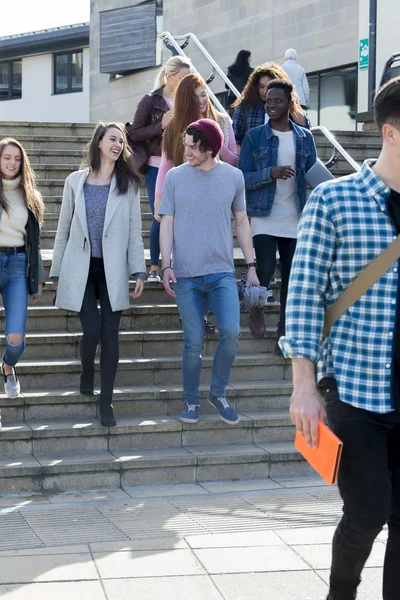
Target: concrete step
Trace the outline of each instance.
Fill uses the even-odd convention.
[[[159,385],[174,384],[181,381],[182,356],[178,355],[148,356],[121,356],[116,377],[116,386],[136,385]],[[80,367],[80,362],[77,358],[51,359],[52,358],[31,360],[23,358],[18,364],[18,370],[22,391],[31,391],[46,388],[66,388],[74,385],[78,390]],[[291,379],[291,362],[276,354],[270,353],[244,353],[237,355],[231,374],[231,382],[247,379]],[[201,382],[206,383],[210,381],[213,355],[203,355]],[[99,362],[96,358],[96,368],[95,386],[99,387]]]
[[[202,411],[200,421],[195,425],[189,425],[181,422],[178,414],[170,415],[158,414],[118,416],[117,425],[111,428],[101,426],[98,416],[91,419],[83,418],[41,419],[12,422],[3,426],[0,441],[0,452],[2,456],[21,454],[34,454],[85,451],[163,448],[195,446],[204,446],[218,442],[218,444],[253,444],[275,441],[292,441],[294,437],[294,427],[291,422],[288,410],[271,409],[264,411],[249,411],[245,414],[240,414],[240,422],[232,427],[223,422],[216,411]]]
[[[177,306],[170,302],[161,304],[143,304],[137,303],[122,313],[120,331],[146,330],[146,331],[175,330],[181,328]],[[45,306],[37,305],[28,309],[27,332],[44,332],[55,331],[61,333],[66,331],[75,333],[81,331],[81,325],[77,313],[62,310],[52,306]],[[280,307],[278,303],[268,303],[264,309],[264,315],[266,326],[271,328],[275,327],[278,320]],[[5,332],[5,315],[4,308],[0,306],[0,331]],[[241,313],[240,322],[243,327],[248,325],[248,313]],[[212,313],[209,319],[214,322]]]
[[[96,123],[89,123],[83,122],[79,123],[47,122],[28,122],[6,121],[0,121],[0,137],[11,136],[20,138],[22,136],[53,136],[54,132],[58,136],[86,136],[89,140],[96,126]]]
[[[78,170],[83,158],[83,151],[80,147],[79,149],[66,150],[44,149],[31,149],[29,152],[29,157],[34,171],[40,165],[46,164],[59,165],[72,165],[72,170]]]
[[[241,278],[243,272],[247,271],[246,264],[242,253],[239,248],[234,248],[234,255],[235,275],[237,279]],[[50,248],[48,249],[43,249],[42,252],[43,262],[46,279],[48,279],[50,270],[52,253],[52,249]],[[150,265],[150,253],[148,249],[145,249],[145,259],[146,263],[147,271],[149,271]],[[277,259],[277,269],[278,277],[280,272],[279,267],[279,262]]]
[[[78,387],[70,388],[26,390],[16,399],[10,399],[4,395],[0,395],[0,406],[3,425],[9,425],[13,422],[43,419],[95,419],[98,415],[98,388],[95,396],[90,397],[79,394]],[[168,415],[179,414],[183,407],[183,392],[181,382],[176,384],[144,385],[133,385],[114,388],[113,404],[118,418],[124,416],[137,417],[150,414]],[[232,405],[241,413],[246,414],[250,411],[281,410],[288,412],[292,385],[290,380],[264,378],[260,380],[241,380],[230,382],[226,390],[226,395]],[[201,413],[211,410],[207,400],[209,385],[204,383],[200,386],[201,406]]]
[[[155,282],[145,281],[144,290],[140,298],[140,303],[147,304],[155,303],[157,304],[174,303],[174,301],[171,297],[167,295],[162,284]],[[40,304],[43,307],[47,306],[49,307],[53,306],[53,301],[55,290],[53,282],[48,281],[45,286],[41,297]],[[274,301],[279,302],[280,296],[280,279],[277,278],[276,282],[271,285]],[[132,279],[130,282],[130,289],[134,290],[135,283]],[[2,299],[0,295],[0,307],[2,304]]]
[[[184,334],[180,328],[176,330],[149,330],[120,331],[119,346],[121,356],[162,356],[168,354],[182,354]],[[53,359],[80,358],[79,344],[81,337],[81,332],[58,332],[50,331],[41,333],[31,332],[27,333],[26,340],[27,344],[24,354],[24,358],[29,360],[55,358]],[[276,335],[276,328],[270,327],[263,338],[253,338],[248,327],[242,327],[239,342],[239,353],[268,353],[274,351]],[[218,330],[214,333],[206,333],[203,355],[214,354],[219,340]]]
[[[45,226],[41,232],[41,249],[53,249],[56,233],[56,229],[50,228],[48,223],[47,225],[45,220]],[[150,233],[149,229],[145,229],[145,226],[142,222],[142,238],[145,249],[149,250],[150,246]],[[234,247],[239,248],[237,237],[235,230],[232,233]],[[145,224],[149,227],[149,222]]]
[[[18,492],[63,491],[82,488],[89,489],[160,483],[178,483],[227,479],[242,479],[265,478],[269,476],[311,474],[311,469],[294,448],[293,442],[266,442],[264,443],[196,445],[167,448],[109,450],[8,455],[0,458],[0,491]]]
[[[18,139],[22,144],[30,157],[32,150],[56,150],[60,151],[69,150],[73,150],[83,152],[85,149],[90,139],[90,135],[80,135],[76,136],[62,135],[54,135],[49,132],[45,135],[32,135],[22,134],[18,135]]]

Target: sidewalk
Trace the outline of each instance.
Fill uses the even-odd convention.
[[[330,545],[335,525],[341,515],[341,503],[336,489],[325,486],[316,476],[242,482],[218,482],[129,488],[108,491],[67,493],[55,495],[0,497],[0,600],[81,600],[187,600],[326,600]],[[378,600],[381,596],[381,580],[386,531],[377,540],[367,565],[359,595],[360,600]]]

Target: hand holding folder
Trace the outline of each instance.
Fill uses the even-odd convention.
[[[336,484],[342,452],[343,444],[339,439],[325,424],[322,420],[318,420],[318,445],[316,449],[310,448],[303,437],[297,431],[295,439],[295,447],[328,484]]]

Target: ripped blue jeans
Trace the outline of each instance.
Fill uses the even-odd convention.
[[[26,343],[25,339],[28,301],[28,286],[26,270],[27,268],[27,257],[26,253],[18,253],[16,254],[0,254],[0,291],[2,295],[5,314],[5,335],[6,339],[5,350],[2,359],[7,365],[12,366],[16,365],[24,351]],[[8,337],[11,334],[22,334],[24,337],[20,344],[15,345],[10,343]]]

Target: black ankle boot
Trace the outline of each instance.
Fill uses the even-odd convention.
[[[116,421],[113,408],[112,401],[112,397],[108,396],[100,395],[99,407],[101,426],[107,426],[111,427],[116,425]]]
[[[94,371],[86,371],[82,370],[80,376],[80,394],[88,396],[94,396]]]

